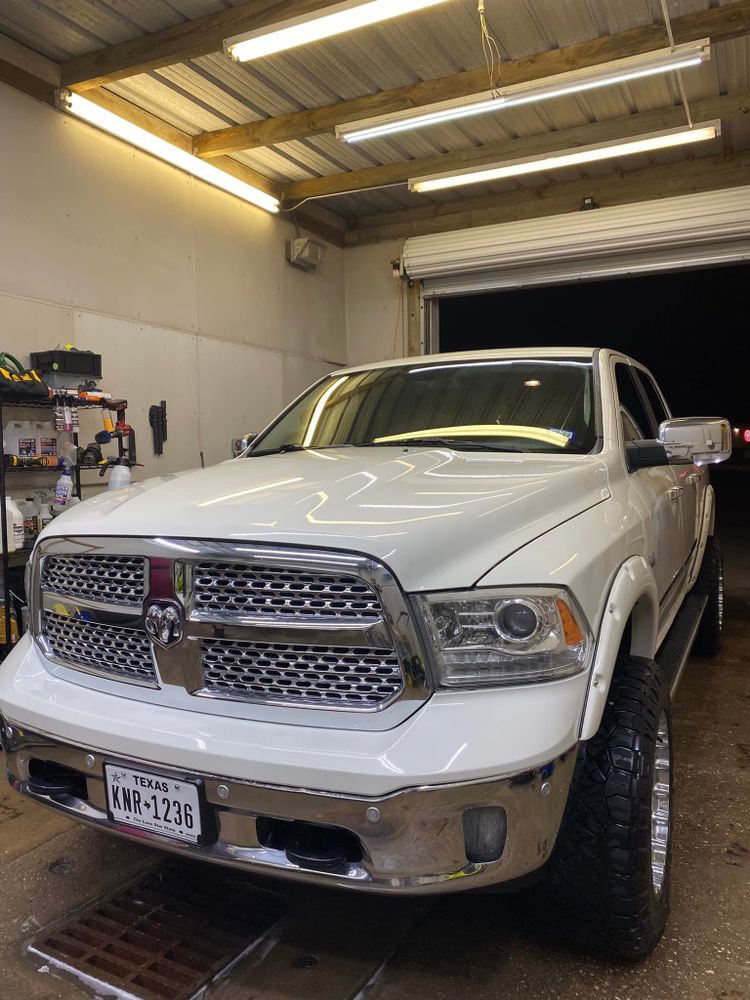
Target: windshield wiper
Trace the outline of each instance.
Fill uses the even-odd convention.
[[[423,445],[427,447],[441,446],[450,448],[454,450],[467,450],[526,453],[527,449],[512,445],[500,445],[488,442],[459,438],[437,437],[415,437],[413,438],[405,438],[397,441],[379,442],[373,442],[368,444],[380,446],[408,446]]]
[[[488,442],[455,438],[439,437],[419,438],[415,437],[394,441],[379,442],[375,441],[338,444],[313,448],[290,442],[284,443],[273,449],[255,451],[251,450],[247,453],[247,457],[256,457],[311,450],[333,450],[347,448],[408,446],[447,447],[453,450],[465,450],[526,453],[527,449],[511,445],[499,445]]]
[[[247,457],[256,457],[308,450],[302,445],[288,442],[282,444],[276,448],[249,452]]]

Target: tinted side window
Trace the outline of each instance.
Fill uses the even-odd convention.
[[[618,363],[615,370],[617,389],[625,441],[651,438],[655,437],[656,432],[652,425],[651,419],[646,409],[637,386],[632,376],[629,365]]]
[[[636,375],[642,386],[655,418],[657,426],[669,418],[668,414],[658,390],[652,379],[644,371],[634,371],[633,374]]]

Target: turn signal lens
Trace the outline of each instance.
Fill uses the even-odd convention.
[[[582,642],[584,637],[570,609],[565,601],[558,598],[556,602],[563,629],[564,640],[568,646],[575,646]]]

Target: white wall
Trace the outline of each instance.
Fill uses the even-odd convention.
[[[227,458],[231,434],[259,428],[299,391],[327,371],[346,362],[344,252],[331,245],[318,272],[306,275],[284,262],[284,243],[293,226],[190,177],[88,126],[0,84],[0,310],[0,347],[27,361],[29,352],[68,343],[103,353],[103,386],[130,401],[128,415],[137,432],[142,475],[197,466],[203,451],[207,465]],[[148,405],[167,399],[170,433],[163,458],[154,458],[147,419]]]
[[[393,273],[391,262],[400,258],[404,241],[397,240],[347,249],[345,254],[346,304],[346,323],[350,364],[384,360],[407,355],[407,328],[406,305],[403,284]]]

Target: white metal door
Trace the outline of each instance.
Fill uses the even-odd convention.
[[[409,239],[404,244],[402,267],[411,278],[423,280],[423,293],[426,298],[610,277],[713,266],[750,258],[750,186],[489,226]]]

